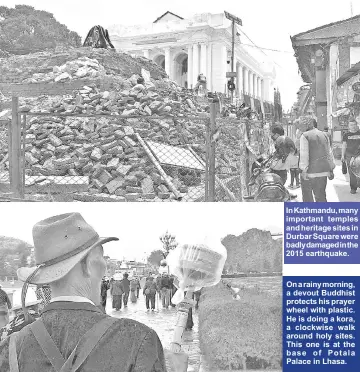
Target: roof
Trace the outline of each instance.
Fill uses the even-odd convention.
[[[293,36],[291,39],[297,40],[302,39],[306,39],[310,38],[311,39],[333,37],[349,36],[349,32],[348,28],[341,27],[348,23],[354,26],[358,29],[353,31],[360,31],[360,13],[359,15],[346,19],[324,25],[298,34]]]
[[[164,17],[165,15],[170,14],[180,19],[181,20],[185,19],[169,11],[168,11],[166,12],[156,19],[153,23],[156,23]]]
[[[353,17],[324,25],[298,34],[292,37],[291,38],[292,45],[295,52],[295,56],[301,73],[302,79],[306,82],[311,84],[314,79],[314,67],[310,60],[314,57],[315,50],[321,45],[326,46],[339,39],[349,37],[360,33],[360,15],[358,15]]]
[[[341,76],[336,81],[338,86],[339,86],[343,84],[351,78],[359,73],[360,69],[360,62],[358,62],[349,69]]]

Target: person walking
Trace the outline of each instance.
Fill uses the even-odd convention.
[[[136,296],[137,284],[137,280],[138,279],[134,278],[130,280],[130,299],[131,303],[136,303],[138,297]]]
[[[108,279],[107,281],[105,277],[102,279],[101,288],[101,305],[104,311],[106,311],[107,296],[109,288],[110,288],[110,283],[109,285]]]
[[[161,293],[162,303],[162,307],[168,309],[170,302],[170,288],[171,284],[168,274],[163,273],[161,280]]]
[[[128,273],[124,273],[123,278],[122,282],[121,280],[121,284],[123,291],[123,296],[124,306],[126,309],[127,305],[130,292],[130,283],[129,278],[128,280],[129,275]]]
[[[342,154],[341,160],[346,163],[349,176],[350,190],[350,194],[355,194],[359,185],[359,179],[355,176],[350,167],[350,162],[352,158],[360,154],[360,132],[359,127],[356,121],[350,121],[348,127],[348,132],[343,135]]]
[[[122,305],[123,288],[121,282],[121,278],[119,274],[114,274],[114,279],[111,285],[110,292],[110,293],[112,297],[112,308],[118,311],[121,309]]]
[[[100,302],[101,281],[106,269],[103,245],[110,241],[119,239],[114,237],[100,238],[98,234],[82,217],[79,213],[68,213],[42,220],[33,227],[33,235],[36,263],[35,267],[22,267],[17,270],[18,279],[24,282],[23,291],[25,295],[29,284],[37,285],[44,283],[50,284],[53,297],[50,304],[44,309],[39,319],[6,338],[0,345],[0,372],[17,371],[21,372],[56,371],[63,370],[105,372],[123,370],[135,372],[167,372],[163,347],[159,338],[155,331],[143,324],[132,319],[110,317],[96,307]],[[171,353],[170,357],[178,372],[187,370],[188,359],[183,355]],[[28,314],[24,306],[25,319]]]
[[[143,293],[146,297],[146,307],[147,311],[150,311],[150,303],[151,305],[151,311],[154,311],[155,309],[155,299],[157,291],[157,286],[152,277],[149,277],[146,282],[143,291]]]
[[[328,136],[323,132],[317,129],[317,124],[316,120],[310,117],[303,117],[299,119],[303,134],[302,133],[300,140],[300,156],[299,167],[302,171],[301,176],[301,185],[303,202],[317,202],[327,202],[326,194],[327,178],[333,179],[333,171],[335,167],[335,163]]]
[[[161,299],[161,281],[162,277],[161,275],[157,275],[156,279],[156,283],[158,290],[158,294],[160,301]]]
[[[291,178],[289,188],[292,189],[296,189],[300,188],[300,181],[299,176],[300,172],[299,167],[299,151],[295,148],[289,155],[289,160],[290,174]]]
[[[286,136],[283,127],[280,125],[274,125],[271,132],[272,132],[271,137],[274,142],[275,150],[272,161],[270,167],[271,172],[280,176],[283,184],[285,185],[287,178],[287,174],[290,167],[289,160],[288,158],[290,153],[296,149],[295,145],[291,138]]]
[[[136,278],[135,276],[136,288],[136,295],[137,299],[139,298],[139,294],[141,287],[140,280],[138,276]]]

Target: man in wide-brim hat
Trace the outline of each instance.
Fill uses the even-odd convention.
[[[34,226],[33,233],[36,267],[25,267],[18,270],[18,278],[25,282],[23,290],[23,307],[25,307],[25,294],[28,284],[49,284],[52,292],[51,302],[43,310],[40,318],[6,339],[0,346],[0,371],[5,372],[11,371],[34,372],[49,370],[49,362],[57,372],[66,363],[67,371],[80,369],[101,372],[116,371],[120,368],[125,371],[142,372],[166,371],[163,349],[156,332],[135,320],[113,318],[105,314],[96,306],[100,304],[100,293],[101,281],[105,273],[106,265],[103,253],[103,244],[118,239],[113,237],[100,238],[98,234],[83,218],[78,212],[55,216],[41,221]],[[186,361],[179,364],[179,370],[186,370]]]

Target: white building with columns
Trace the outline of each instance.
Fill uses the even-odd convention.
[[[226,73],[231,71],[232,28],[231,23],[223,14],[198,14],[188,19],[184,19],[170,12],[167,12],[152,23],[128,27],[117,25],[108,27],[110,38],[116,49],[136,55],[141,55],[152,60],[162,66],[172,80],[185,87],[191,88],[195,86],[198,74],[203,73],[207,78],[209,91],[225,93],[227,84]],[[276,74],[274,66],[265,55],[255,48],[242,44],[247,41],[242,32],[242,28],[237,26],[237,34],[235,38],[235,48],[234,69],[237,73],[236,82],[236,94],[240,99],[245,94],[257,99],[273,103],[274,99],[274,94]]]

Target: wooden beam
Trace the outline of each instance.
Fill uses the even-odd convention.
[[[18,97],[12,97],[12,108],[11,139],[11,155],[9,160],[10,170],[11,180],[10,178],[11,191],[13,192],[14,196],[20,198],[21,194],[22,183],[21,164],[21,125],[20,116],[18,112],[19,102]]]

